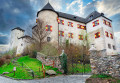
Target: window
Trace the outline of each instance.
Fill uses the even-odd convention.
[[[93,22],[93,27],[97,26],[98,24],[99,26],[99,20],[97,20]]]
[[[86,26],[85,26],[78,24],[77,23],[77,28],[81,29],[86,30]]]
[[[73,23],[72,22],[68,22],[68,26],[69,26],[73,27]]]
[[[114,46],[113,44],[113,49],[116,50],[115,44]]]
[[[109,37],[109,35],[107,31],[105,31],[106,37]]]
[[[52,26],[48,25],[46,25],[46,31],[52,31]]]
[[[110,38],[113,39],[113,36],[110,32]]]
[[[69,38],[73,38],[73,33],[69,33],[68,36],[69,34]]]
[[[64,25],[64,20],[60,20],[60,24]]]
[[[93,15],[92,14],[89,18],[89,20],[92,20],[93,19]]]
[[[100,32],[96,32],[98,33],[95,33],[95,38],[99,38],[100,36]]]
[[[23,46],[23,44],[20,45]]]
[[[59,24],[60,22],[60,20],[57,16],[57,20]]]
[[[47,37],[47,42],[50,42],[50,37]]]
[[[108,44],[108,48],[111,49],[111,44]]]
[[[64,38],[64,31],[59,31],[59,36],[63,36]]]
[[[79,40],[83,40],[83,35],[79,35]]]
[[[103,24],[107,25],[107,26],[111,27],[111,23],[103,19]]]

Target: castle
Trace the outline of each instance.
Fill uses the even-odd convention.
[[[45,31],[52,32],[46,37],[46,41],[56,44],[56,45],[61,43],[65,43],[67,38],[67,41],[68,39],[70,43],[77,45],[79,45],[83,43],[83,41],[85,38],[85,34],[87,34],[89,39],[86,39],[87,41],[89,40],[89,45],[94,44],[97,50],[101,50],[106,49],[107,55],[116,55],[117,52],[116,47],[114,34],[112,26],[112,20],[108,19],[110,18],[105,17],[103,13],[98,13],[100,12],[95,11],[90,14],[85,18],[80,17],[73,15],[60,12],[54,10],[54,8],[49,4],[51,3],[47,3],[41,10],[37,12],[37,19],[43,20],[46,24],[47,22],[45,29],[47,30]],[[24,36],[24,30],[18,27],[11,30],[11,35],[10,48],[18,47],[17,48],[17,54],[18,54],[22,53],[25,47],[30,44],[26,41],[29,39],[31,39],[31,37],[29,36]],[[32,29],[34,32],[35,26]]]

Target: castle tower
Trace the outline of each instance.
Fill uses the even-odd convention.
[[[19,38],[23,36],[24,36],[24,30],[19,27],[17,27],[13,29],[12,28],[11,33],[10,45],[10,49],[17,48],[19,42]]]

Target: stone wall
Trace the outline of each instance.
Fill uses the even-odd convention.
[[[37,57],[36,58],[41,61],[44,65],[48,65],[53,66],[53,62],[54,63],[54,67],[59,69],[60,71],[61,68],[59,56],[46,56],[46,55],[39,52],[37,52]]]
[[[91,50],[90,53],[90,60],[92,72],[94,74],[107,74],[120,79],[120,56],[116,55],[111,55],[111,56],[106,54],[106,50],[97,51],[95,50]]]

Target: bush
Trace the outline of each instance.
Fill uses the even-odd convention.
[[[36,58],[37,56],[37,51],[33,51],[32,58]]]
[[[9,59],[11,59],[11,56],[10,55],[6,55],[5,57],[4,55],[4,58]]]
[[[11,61],[12,60],[8,59],[4,62],[9,65]]]
[[[0,59],[0,66],[1,66],[5,63],[6,59],[3,57],[1,58]]]

